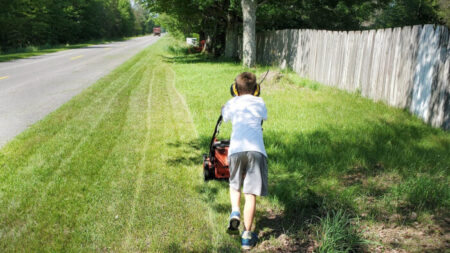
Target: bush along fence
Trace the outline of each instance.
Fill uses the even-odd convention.
[[[276,65],[282,68],[291,68],[300,75],[316,81],[350,91],[360,91],[362,95],[376,101],[381,100],[392,106],[406,108],[433,126],[450,129],[450,54],[449,31],[447,27],[430,25],[418,26],[389,29],[344,32],[340,31],[310,30],[283,30],[263,33],[257,35],[257,62],[266,65]]]

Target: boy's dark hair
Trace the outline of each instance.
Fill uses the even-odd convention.
[[[255,90],[257,84],[256,81],[256,77],[253,73],[247,72],[243,72],[236,77],[236,82],[237,88],[240,94],[252,94]]]

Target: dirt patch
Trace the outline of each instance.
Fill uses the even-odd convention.
[[[259,83],[264,79],[264,84],[273,83],[275,83],[279,81],[283,76],[283,74],[278,71],[269,71],[266,76],[266,72],[265,72],[259,76],[258,80],[258,84]],[[265,79],[263,78],[265,77]]]
[[[367,185],[369,179],[373,178],[378,182],[384,184],[388,183],[392,183],[394,179],[388,178],[376,178],[385,176],[385,173],[380,173],[385,171],[384,165],[381,163],[376,163],[373,167],[369,168],[357,165],[352,168],[348,174],[341,176],[341,180],[344,186],[350,186],[356,184],[360,184]]]
[[[258,224],[260,230],[258,234],[259,242],[255,248],[250,251],[253,252],[313,252],[318,247],[317,243],[308,232],[302,233],[302,237],[295,236],[294,233],[290,233],[294,226],[299,224],[290,224],[290,227],[285,226],[286,222],[283,212],[278,213],[271,209],[267,209],[263,216],[259,219]],[[299,234],[297,230],[295,234]]]
[[[357,172],[355,173],[349,174],[342,176],[341,180],[344,186],[351,186],[357,184],[361,184],[365,181],[366,181],[367,176],[361,172]]]
[[[277,238],[273,238],[269,240],[264,241],[258,244],[251,252],[305,252],[312,253],[316,249],[318,245],[314,240],[310,239],[306,239],[300,240],[289,236],[285,234],[280,234]]]
[[[368,252],[397,252],[401,253],[406,252],[446,252],[450,247],[450,235],[448,229],[442,228],[441,226],[432,224],[421,224],[415,222],[411,225],[398,225],[395,223],[384,224],[386,223],[369,224],[361,225],[361,231],[364,237],[374,243],[368,244]]]
[[[294,81],[293,81],[289,78],[289,74],[284,74],[278,71],[269,71],[264,81],[261,85],[262,89],[273,91],[275,91],[284,90],[288,88],[291,89],[304,89],[300,85],[296,85]],[[264,72],[258,79],[258,83],[259,82],[264,79],[265,74]]]

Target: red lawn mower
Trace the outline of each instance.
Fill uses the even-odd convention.
[[[209,154],[203,154],[203,172],[205,181],[213,179],[228,179],[230,176],[228,161],[227,159],[230,142],[229,140],[223,140],[219,141],[216,138],[219,133],[219,129],[222,122],[222,115],[220,115],[215,127],[214,133],[211,140],[210,145]]]

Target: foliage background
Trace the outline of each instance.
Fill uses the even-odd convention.
[[[16,0],[12,1],[0,1],[0,49],[3,51],[31,46],[75,43],[94,39],[115,38],[135,35],[147,33],[152,30],[153,24],[148,11],[142,8],[137,4],[133,4],[128,0]]]
[[[316,1],[294,0],[259,0],[256,13],[257,17],[256,26],[257,31],[262,31],[288,29],[315,29],[338,30],[359,30],[398,27],[421,24],[444,24],[450,27],[450,1],[446,0],[377,0],[373,1],[359,0],[320,0]],[[139,0],[141,4],[152,12],[163,14],[159,17],[161,24],[178,37],[200,35],[200,39],[207,39],[208,51],[218,55],[223,55],[226,47],[226,38],[229,28],[238,34],[242,34],[242,13],[240,0],[219,0],[215,1],[209,0]]]

